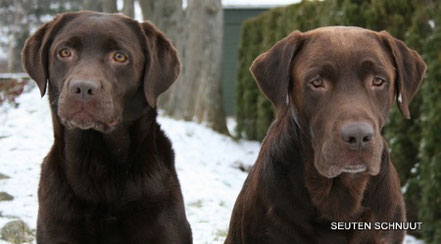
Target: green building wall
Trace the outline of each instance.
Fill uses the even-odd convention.
[[[223,45],[222,68],[222,87],[224,103],[224,108],[227,116],[231,116],[234,115],[235,97],[235,89],[238,54],[240,34],[243,21],[247,19],[255,16],[269,9],[267,8],[260,8],[256,7],[252,8],[236,7],[224,7],[224,26]]]

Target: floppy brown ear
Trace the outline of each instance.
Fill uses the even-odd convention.
[[[417,52],[408,48],[404,42],[393,37],[384,30],[380,33],[383,35],[386,45],[391,51],[395,63],[396,73],[396,81],[397,87],[396,94],[398,106],[404,116],[408,119],[410,119],[409,105],[412,99],[422,82],[424,74],[426,70],[426,64]]]
[[[31,37],[26,40],[24,47],[22,51],[22,64],[25,70],[29,75],[37,84],[40,91],[42,98],[45,93],[48,75],[47,66],[47,56],[48,49],[45,44],[45,36],[48,31],[52,27],[53,21],[45,24],[36,31]]]
[[[151,107],[155,108],[157,99],[159,95],[168,89],[177,78],[180,72],[180,63],[175,49],[167,38],[150,22],[147,21],[140,24],[145,34],[148,48],[146,58],[146,64],[144,78],[144,90],[147,101]]]
[[[46,88],[47,80],[49,78],[48,73],[48,52],[54,36],[61,26],[61,22],[65,20],[68,14],[58,14],[52,21],[45,24],[41,27],[30,37],[26,41],[24,47],[22,51],[22,64],[25,70],[29,75],[37,84],[40,90],[41,96],[44,96]],[[73,13],[68,15],[72,17]]]
[[[286,103],[286,98],[288,91],[289,83],[291,79],[292,62],[296,53],[299,49],[301,45],[302,33],[298,31],[291,32],[291,34],[279,41],[270,49],[256,58],[251,66],[250,70],[254,77],[260,89],[273,104],[277,108]]]

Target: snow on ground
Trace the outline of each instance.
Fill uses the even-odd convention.
[[[255,161],[259,148],[259,143],[247,141],[236,142],[227,136],[221,135],[205,127],[192,122],[177,121],[172,119],[160,116],[158,120],[164,130],[172,141],[176,156],[176,165],[186,205],[186,212],[193,231],[194,243],[222,243],[226,233],[232,208],[246,174],[231,166],[240,161],[250,163]],[[14,196],[14,200],[0,202],[0,227],[16,217],[20,217],[34,229],[36,225],[37,203],[37,189],[39,178],[40,164],[53,142],[52,131],[52,125],[47,97],[40,98],[39,91],[35,88],[17,98],[18,108],[8,105],[0,105],[0,172],[12,178],[0,181],[0,191],[6,191]]]
[[[191,225],[195,244],[216,243],[222,243],[226,234],[232,207],[246,177],[246,174],[231,166],[241,162],[249,164],[255,161],[259,148],[259,143],[250,141],[242,141],[236,142],[205,127],[192,122],[177,121],[160,115],[158,121],[172,141],[176,156],[176,165],[186,205],[186,213]],[[39,178],[40,164],[52,144],[52,125],[47,97],[40,99],[39,90],[35,88],[17,98],[18,108],[8,104],[0,105],[0,172],[12,178],[0,181],[0,191],[6,191],[14,196],[14,200],[0,202],[0,228],[7,222],[19,217],[29,224],[32,229],[36,227],[37,201],[37,189]],[[410,244],[422,243],[408,236],[405,243]],[[229,120],[229,124],[234,125],[234,121]]]

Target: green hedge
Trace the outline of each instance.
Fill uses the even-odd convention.
[[[242,32],[241,41],[239,49],[239,56],[236,89],[236,114],[237,124],[236,131],[239,138],[245,138],[255,140],[261,140],[266,135],[266,131],[273,120],[275,115],[274,110],[271,104],[263,95],[259,90],[250,73],[249,68],[252,62],[258,55],[267,50],[279,40],[290,33],[295,29],[306,30],[320,26],[320,18],[310,16],[319,16],[316,14],[322,11],[322,4],[318,2],[305,1],[285,8],[277,8],[264,13],[259,16],[246,21],[242,28]]]
[[[421,194],[422,200],[419,213],[421,219],[424,223],[423,234],[428,243],[441,243],[441,1],[437,1],[432,4],[427,6],[427,15],[433,17],[433,22],[435,25],[434,33],[425,39],[424,52],[429,71],[426,78],[426,82],[422,89],[422,101],[421,122],[422,134],[420,144],[420,154],[421,162],[420,166],[419,185],[422,190]]]
[[[408,46],[418,51],[423,57],[429,68],[422,87],[412,102],[410,108],[412,119],[407,121],[395,107],[384,131],[391,149],[391,156],[399,174],[404,189],[409,221],[423,221],[423,231],[414,235],[423,234],[427,243],[441,243],[441,16],[441,0],[327,0],[325,1],[305,1],[285,7],[273,9],[245,22],[243,26],[239,52],[238,73],[236,87],[236,104],[237,134],[239,138],[262,140],[269,126],[274,119],[274,110],[271,104],[258,89],[249,71],[250,64],[258,55],[267,50],[279,40],[295,30],[306,31],[320,26],[335,25],[347,25],[363,27],[379,31],[386,30],[394,36],[405,41]],[[428,23],[434,23],[435,29]]]

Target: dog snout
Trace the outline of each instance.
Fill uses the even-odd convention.
[[[349,149],[354,150],[358,150],[366,148],[372,142],[372,138],[374,134],[374,129],[370,124],[363,122],[356,122],[348,124],[343,126],[340,132],[342,140],[343,140]]]
[[[88,80],[72,80],[69,86],[69,93],[80,101],[86,102],[91,100],[97,94],[99,87],[100,89],[99,83],[94,81]]]

